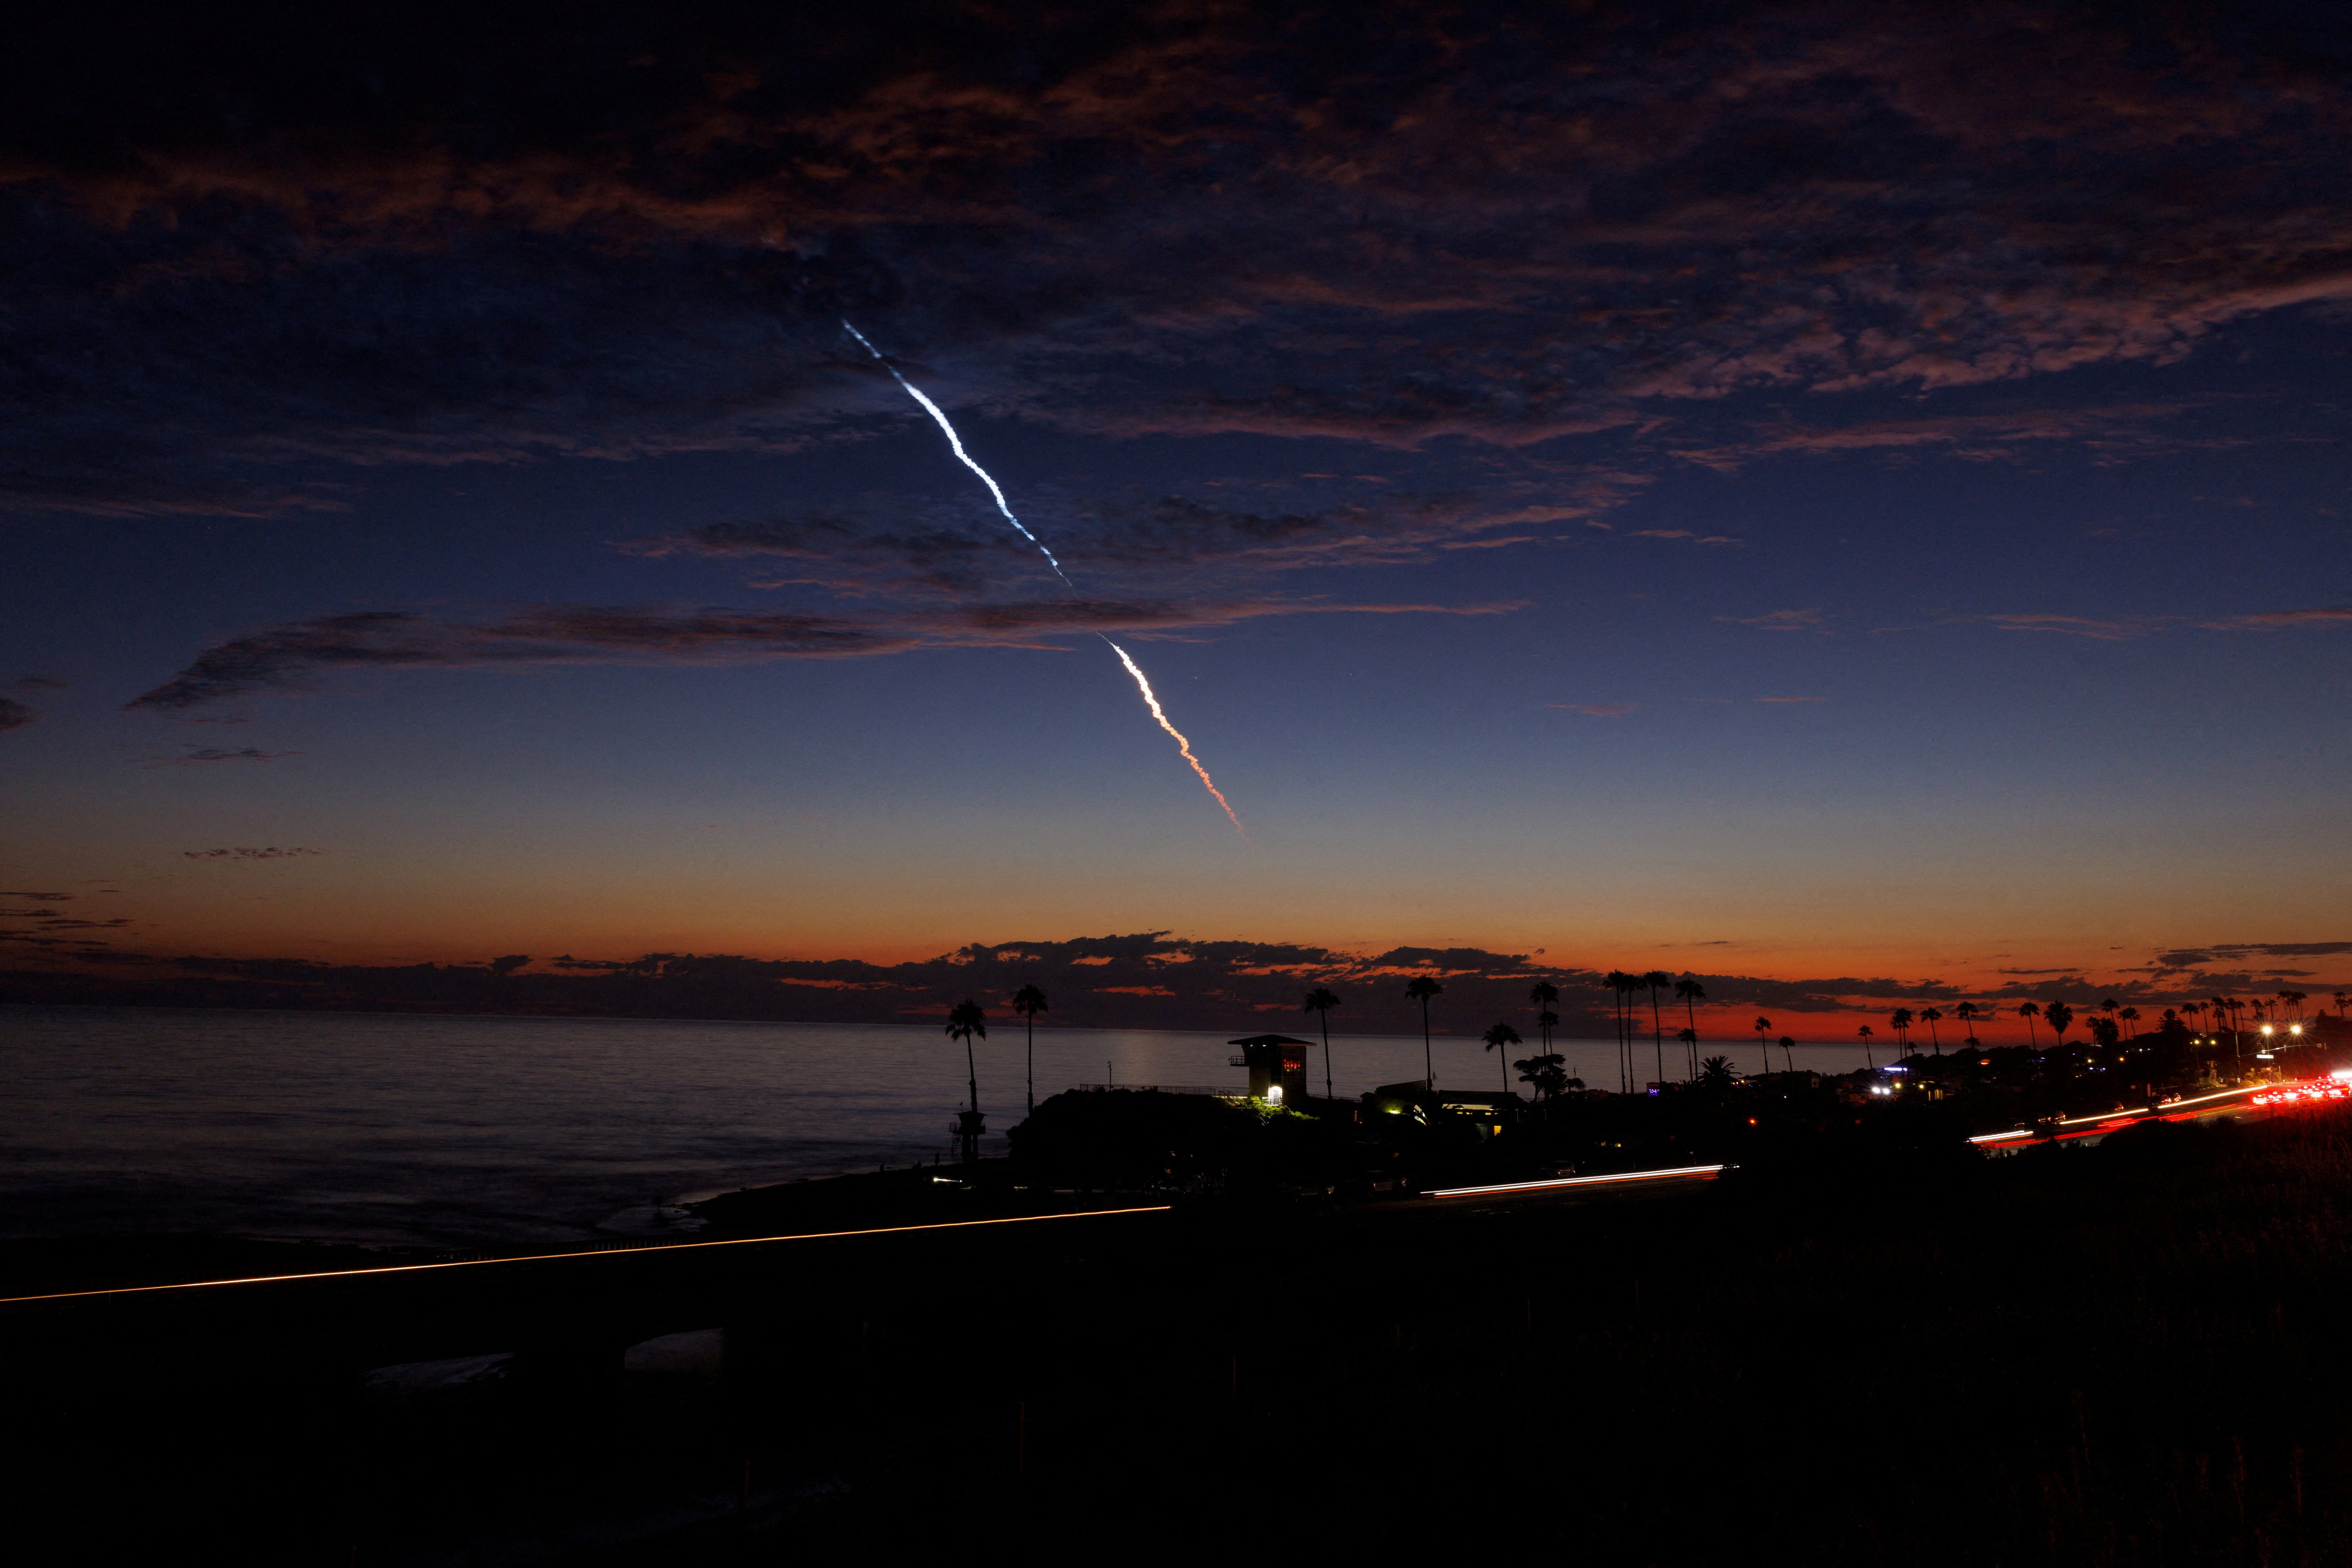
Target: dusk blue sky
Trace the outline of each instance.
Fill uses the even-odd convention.
[[[1348,950],[1468,946],[1561,966],[1947,981],[1989,997],[2051,978],[2148,997],[2345,985],[2352,616],[2345,438],[2352,337],[2352,48],[2327,9],[1807,6],[1687,7],[1082,10],[1019,25],[974,8],[871,6],[835,23],[569,7],[485,25],[414,11],[61,20],[11,60],[0,122],[0,251],[9,270],[0,482],[0,867],[25,965],[189,952],[387,962],[668,951],[901,961],[983,943],[1143,931]],[[943,408],[1075,586],[1013,534],[928,418],[840,327],[846,316]],[[1097,633],[1129,648],[1247,827],[1233,831]]]

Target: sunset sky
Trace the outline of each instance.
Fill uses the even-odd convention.
[[[1,435],[0,968],[198,954],[389,963],[677,952],[901,963],[963,947],[1142,931],[1341,950],[1471,947],[1568,967],[1947,983],[1972,995],[2171,996],[2352,984],[2347,408],[2352,384],[2352,39],[2335,7],[1812,5],[1519,8],[1157,6],[1040,14],[927,5],[713,12],[689,25],[647,6],[289,8],[238,24],[76,10],[0,61]],[[1070,578],[1066,587],[844,320],[936,402]],[[1131,653],[1248,831],[1229,825],[1097,633]]]

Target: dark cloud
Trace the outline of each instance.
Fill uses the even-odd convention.
[[[182,852],[184,858],[201,860],[262,860],[278,858],[316,857],[325,852],[305,847],[227,847]]]
[[[39,711],[24,704],[0,696],[0,733],[26,727],[37,721],[41,716]]]
[[[2155,958],[2155,973],[2179,973],[2240,963],[2252,957],[2319,957],[2352,953],[2352,942],[2326,942],[2216,944],[2206,948],[2177,949],[2159,952]]]
[[[57,678],[37,674],[31,674],[21,678],[14,684],[17,689],[26,690],[62,690],[67,689],[68,683]]]
[[[2271,630],[2301,626],[2318,627],[2352,624],[2352,606],[2327,607],[2258,613],[2221,621],[2200,623],[2210,630]]]
[[[838,329],[846,311],[919,379],[951,380],[962,403],[1094,431],[1335,437],[1405,447],[1460,437],[1497,447],[1648,429],[1677,411],[1747,391],[1936,390],[2118,363],[2176,362],[2233,320],[2352,300],[2342,32],[2324,7],[1876,6],[1817,0],[1681,9],[1164,5],[1134,23],[1097,8],[1012,14],[929,4],[733,12],[587,4],[549,20],[332,8],[306,16],[55,7],[0,61],[0,236],[13,270],[0,485],[23,506],[103,513],[254,514],[337,500],[283,476],[288,460],[433,464],[792,446],[913,412]],[[2050,436],[2029,427],[1791,434],[1691,446],[1696,461],[1841,442],[1988,455]]]
[[[226,762],[268,762],[301,754],[294,752],[267,752],[254,746],[236,750],[227,750],[216,748],[190,748],[179,756],[163,760],[182,763],[213,763]]]
[[[594,662],[635,658],[722,662],[768,658],[823,657],[892,651],[912,643],[839,620],[781,613],[722,610],[671,612],[614,606],[539,606],[487,624],[436,621],[410,612],[365,612],[327,617],[232,639],[206,651],[178,676],[128,703],[131,709],[172,713],[263,689],[299,687],[323,670]]]
[[[884,655],[926,647],[1060,647],[1055,638],[1101,632],[1170,635],[1268,616],[1326,614],[1499,616],[1525,607],[1524,600],[1460,605],[1328,602],[1307,599],[1206,602],[1113,601],[1070,598],[957,606],[856,621],[835,616],[717,608],[687,611],[628,606],[540,605],[489,621],[446,621],[406,611],[355,613],[284,626],[229,640],[204,652],[178,675],[125,705],[134,710],[183,714],[212,702],[268,690],[300,689],[329,670],[632,662],[739,663],[771,659]],[[242,752],[205,751],[183,761],[262,756],[251,747]]]

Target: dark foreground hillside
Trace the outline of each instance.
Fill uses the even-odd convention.
[[[181,1543],[239,1540],[254,1561],[689,1563],[954,1560],[973,1555],[1175,1563],[1292,1547],[1381,1560],[1465,1552],[1595,1563],[1699,1563],[1758,1557],[1829,1563],[2329,1564],[2352,1559],[2352,1353],[2341,1310],[2352,1289],[2352,1118],[2332,1111],[2219,1127],[2161,1125],[1979,1164],[1903,1152],[1872,1173],[1793,1161],[1703,1185],[1614,1197],[1177,1213],[589,1263],[530,1282],[400,1285],[121,1310],[10,1309],[9,1510],[21,1533],[88,1557],[109,1537],[158,1526]],[[509,1382],[392,1407],[356,1394],[352,1371],[441,1320],[440,1353],[496,1350],[551,1321],[667,1332],[700,1313],[729,1329],[723,1376]]]

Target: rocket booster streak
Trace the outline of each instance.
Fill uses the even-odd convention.
[[[913,386],[858,330],[844,318],[842,325],[893,377],[901,387],[929,414],[943,432],[956,458],[982,480],[991,492],[1003,516],[1022,536],[1038,549],[1066,584],[1074,587],[1053,554],[1014,515],[996,481],[965,451],[956,431],[942,410],[920,390]]]
[[[1015,517],[997,482],[965,450],[955,429],[942,410],[928,396],[910,384],[866,337],[845,318],[841,324],[877,360],[940,426],[956,458],[984,482],[1004,519],[1044,556],[1066,586],[1075,587],[1053,553]],[[1180,752],[1245,842],[1249,842],[1247,832],[1202,763],[1192,751],[1188,739],[1169,721],[1145,675],[1123,648],[1107,637],[1103,638],[1136,682],[1155,722],[1178,743]]]
[[[1249,839],[1245,829],[1203,765],[1193,753],[1186,737],[1173,726],[1165,714],[1144,673],[1120,646],[1105,637],[1106,641],[1135,680],[1155,721],[1178,744],[1182,756],[1220,806],[1245,842]]]

